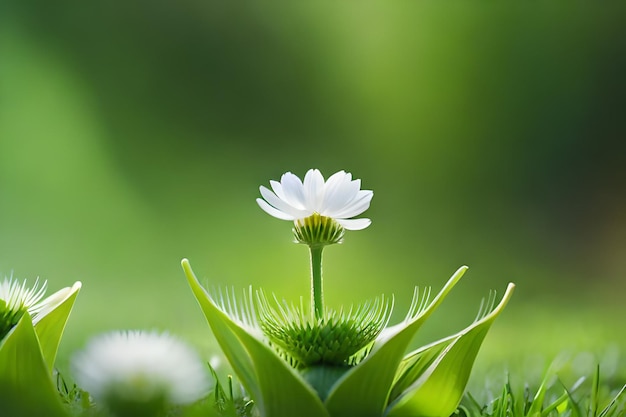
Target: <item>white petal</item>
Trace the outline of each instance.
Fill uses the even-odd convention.
[[[313,212],[319,212],[323,203],[324,197],[324,179],[320,171],[316,169],[311,169],[306,173],[303,184],[304,188],[306,207]]]
[[[326,185],[326,189],[323,212],[321,214],[331,217],[336,217],[335,214],[343,210],[349,202],[355,199],[360,188],[360,181],[351,181],[351,175],[347,173],[341,180],[341,182],[338,180],[331,183],[330,178]],[[348,217],[346,216],[337,216],[340,217]]]
[[[300,178],[290,172],[284,173],[281,178],[281,182],[282,190],[284,194],[284,199],[290,204],[294,207],[304,210],[307,209],[305,196],[304,189],[302,182]]]
[[[285,201],[287,201],[287,199],[284,194],[284,192],[282,186],[279,182],[272,180],[270,180],[270,184],[274,193],[281,199]]]
[[[361,230],[367,228],[371,224],[371,220],[367,218],[361,218],[359,219],[337,219],[336,221],[347,230]]]
[[[368,209],[370,205],[371,200],[373,196],[373,192],[369,190],[362,190],[357,193],[356,198],[352,201],[347,204],[341,211],[335,214],[336,218],[350,218],[358,215],[362,213]]]
[[[256,200],[258,204],[264,211],[270,215],[279,219],[286,220],[295,220],[294,217],[275,208],[271,206],[264,200],[258,197]]]
[[[280,211],[293,217],[293,218],[297,218],[301,216],[306,213],[294,207],[287,202],[281,199],[268,189],[262,186],[261,185],[260,190],[262,196],[270,205],[274,207]]]

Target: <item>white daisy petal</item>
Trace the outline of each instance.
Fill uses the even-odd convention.
[[[275,208],[270,205],[264,200],[258,197],[256,200],[259,206],[267,213],[272,216],[282,220],[295,220],[294,217],[279,210]]]
[[[373,192],[369,190],[360,190],[355,199],[348,203],[346,205],[340,212],[335,213],[336,218],[350,218],[358,215],[362,213],[368,209],[370,205],[371,201],[373,197]]]
[[[301,209],[307,209],[306,203],[306,199],[303,185],[301,180],[295,175],[287,171],[281,178],[281,183],[285,201],[294,207]]]
[[[347,230],[361,230],[367,228],[371,224],[371,220],[367,218],[360,218],[358,219],[337,219],[337,222]]]
[[[268,189],[262,186],[261,185],[260,190],[261,194],[265,201],[280,211],[294,218],[296,218],[302,215],[303,211],[296,208],[291,205],[287,202],[279,198],[278,196]]]
[[[324,200],[324,179],[320,171],[316,169],[311,169],[306,173],[303,184],[304,186],[306,206],[314,212],[319,212]]]
[[[281,200],[287,201],[281,183],[273,180],[270,180],[270,184],[273,191]]]
[[[291,206],[300,210],[303,210],[305,206],[304,206],[303,202],[298,199],[294,198],[288,198],[284,191],[283,187],[281,183],[270,179],[270,184],[276,196]]]
[[[348,203],[355,199],[360,188],[360,181],[350,181],[348,176],[343,178],[348,180],[335,184],[327,184],[325,206],[324,212],[322,214],[333,218],[337,217],[336,214],[344,209]]]
[[[259,188],[263,199],[256,199],[259,206],[270,215],[283,220],[292,220],[297,222],[309,218],[315,214],[324,217],[333,219],[348,230],[360,230],[365,228],[372,222],[368,219],[351,219],[361,214],[369,208],[374,193],[370,190],[361,190],[361,183],[359,179],[353,180],[351,174],[344,171],[339,171],[330,176],[326,182],[320,171],[316,169],[309,169],[306,174],[303,181],[295,175],[289,172],[282,175],[280,182],[271,180],[270,182],[273,192],[263,186]]]

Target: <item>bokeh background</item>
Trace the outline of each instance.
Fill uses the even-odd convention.
[[[396,320],[402,317],[414,285],[440,287],[460,265],[470,265],[468,275],[417,338],[416,345],[453,332],[472,321],[481,298],[492,288],[502,293],[509,280],[518,284],[514,298],[489,335],[477,363],[477,371],[503,373],[506,368],[540,369],[562,351],[587,366],[601,360],[605,375],[624,378],[626,270],[626,10],[624,3],[564,2],[287,2],[264,4],[197,1],[78,2],[37,0],[29,2],[2,2],[0,16],[0,272],[20,278],[48,280],[51,292],[81,279],[83,286],[61,346],[59,365],[64,370],[72,353],[99,331],[130,328],[167,329],[191,342],[208,358],[219,351],[184,278],[179,261],[185,256],[209,286],[262,287],[292,301],[309,294],[307,248],[293,244],[289,224],[267,216],[255,203],[259,186],[289,170],[301,176],[315,166],[327,176],[344,168],[375,192],[368,216],[374,221],[368,230],[348,233],[344,244],[325,250],[326,300],[332,307],[362,301],[382,294],[396,294]]]

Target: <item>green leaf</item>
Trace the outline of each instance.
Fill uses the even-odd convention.
[[[263,342],[252,335],[253,329],[246,329],[226,314],[214,301],[200,284],[194,274],[187,259],[182,259],[182,265],[189,284],[217,340],[234,370],[237,374],[245,388],[251,395],[262,416],[286,416],[321,417],[329,416],[315,391],[304,381],[300,375]]]
[[[15,417],[30,417],[35,416],[58,417],[66,416],[41,351],[38,339],[29,314],[25,313],[19,321],[0,343],[0,412],[4,415]]]
[[[423,346],[407,355],[404,358],[397,369],[396,376],[391,393],[389,397],[389,403],[397,398],[415,382],[419,376],[423,374],[440,356],[442,352],[448,348],[458,337],[458,335],[453,335],[430,344]]]
[[[464,266],[458,269],[431,303],[425,309],[419,308],[416,313],[411,311],[404,322],[384,330],[374,344],[371,352],[365,359],[339,379],[330,392],[325,404],[331,416],[336,417],[354,416],[365,417],[378,417],[382,416],[387,403],[391,388],[396,376],[396,371],[410,342],[417,331],[425,321],[440,304],[468,268]]]
[[[440,352],[435,360],[430,363],[428,367],[419,373],[419,377],[398,396],[390,405],[385,415],[389,417],[407,417],[411,416],[430,417],[445,417],[451,415],[456,409],[463,395],[475,359],[482,343],[490,327],[496,318],[503,310],[513,293],[514,285],[510,283],[499,305],[488,314],[451,338],[450,337],[432,345],[431,349],[435,349]],[[447,346],[441,351],[441,343]],[[421,363],[416,361],[416,366]],[[423,352],[421,357],[427,353]]]
[[[53,294],[42,302],[50,304],[49,311],[41,318],[37,322],[34,326],[38,337],[44,359],[45,359],[49,373],[52,373],[57,352],[64,329],[81,286],[81,282],[77,282],[71,287],[67,287],[60,290]]]

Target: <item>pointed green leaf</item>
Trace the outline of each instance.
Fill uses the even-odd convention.
[[[333,387],[325,403],[332,417],[343,417],[352,415],[362,417],[380,417],[386,407],[390,391],[396,375],[396,371],[410,342],[417,331],[425,321],[440,304],[468,268],[464,266],[459,268],[429,305],[422,311],[404,322],[386,329],[379,337],[369,355],[357,366],[348,371]]]
[[[513,293],[514,285],[510,283],[499,305],[490,313],[454,336],[451,342],[440,352],[438,356],[400,396],[391,403],[385,415],[389,417],[409,417],[413,416],[430,417],[445,417],[451,415],[456,409],[462,397],[471,372],[472,366],[482,343],[491,325],[506,305]],[[441,347],[437,342],[433,347]],[[449,341],[450,337],[443,340]]]
[[[67,287],[60,290],[48,297],[44,302],[50,306],[48,312],[41,317],[34,326],[39,340],[43,356],[46,362],[49,372],[52,373],[60,341],[66,324],[78,293],[81,287],[81,283],[77,282],[71,287]]]
[[[0,343],[0,414],[15,417],[30,417],[34,416],[61,417],[66,415],[62,407],[59,396],[53,383],[45,361],[42,355],[37,337],[29,314],[26,312]]]
[[[262,416],[282,416],[323,417],[328,415],[321,401],[313,389],[303,380],[301,376],[282,359],[269,347],[229,317],[212,299],[198,281],[193,272],[188,261],[183,258],[182,265],[191,288],[217,340],[234,370],[237,374],[245,388],[251,395]]]
[[[391,393],[389,398],[389,402],[393,401],[415,382],[420,375],[439,358],[442,352],[447,349],[449,345],[455,341],[458,335],[453,335],[430,344],[423,346],[404,357],[397,370],[396,376]]]

